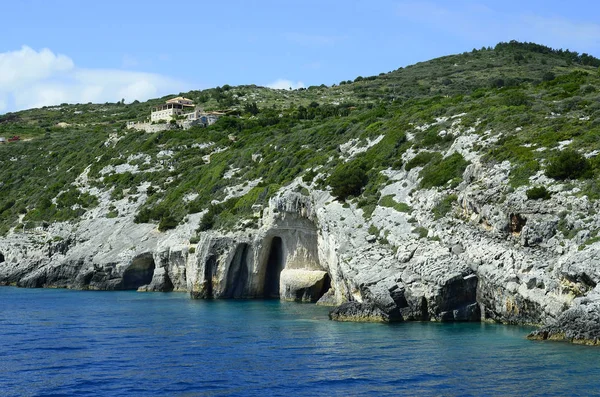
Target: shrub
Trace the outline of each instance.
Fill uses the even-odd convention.
[[[379,235],[380,232],[378,228],[374,225],[370,225],[369,230],[368,228],[368,233],[371,235],[375,235],[375,236]]]
[[[531,200],[536,200],[540,199],[545,200],[550,199],[551,195],[544,186],[538,186],[527,190],[526,193],[528,199]]]
[[[445,197],[436,204],[433,210],[434,219],[436,220],[441,218],[448,214],[452,209],[452,205],[457,199],[456,195],[452,194]]]
[[[545,72],[542,78],[543,81],[545,82],[554,80],[556,77],[556,76],[553,72],[549,71],[547,72]]]
[[[511,170],[510,175],[510,185],[514,188],[525,185],[529,184],[529,178],[539,171],[540,167],[538,161],[534,160],[530,160],[526,162],[517,166]]]
[[[398,203],[394,200],[392,195],[387,195],[380,198],[379,204],[380,206],[392,208],[399,212],[409,213],[413,210],[412,209],[409,205],[403,202]]]
[[[570,149],[568,149],[561,152],[555,157],[551,158],[545,172],[546,176],[558,180],[573,179],[577,179],[586,175],[591,169],[589,161],[582,154]]]
[[[302,180],[306,183],[308,184],[312,182],[316,176],[318,172],[313,169],[312,169],[310,170],[309,170],[303,175]]]
[[[211,230],[213,227],[215,223],[215,219],[218,211],[216,206],[210,206],[208,211],[204,214],[200,221],[198,231],[204,231]]]
[[[406,163],[405,168],[406,171],[409,171],[414,168],[427,165],[431,161],[434,159],[438,160],[441,159],[441,154],[437,152],[431,152],[421,151],[416,156]]]
[[[460,180],[464,171],[469,163],[460,153],[455,153],[450,156],[438,162],[431,162],[426,167],[421,170],[420,175],[422,179],[420,184],[421,188],[428,188],[442,186],[452,179]]]
[[[420,238],[426,238],[429,232],[427,228],[420,226],[413,229],[412,232],[419,235]]]
[[[367,184],[368,178],[362,163],[355,161],[339,165],[333,172],[328,179],[328,183],[332,188],[332,194],[338,199],[344,201],[347,197],[360,195],[363,187]]]
[[[174,229],[178,224],[177,220],[172,216],[171,215],[167,215],[161,219],[158,226],[158,230],[162,232],[170,229]]]

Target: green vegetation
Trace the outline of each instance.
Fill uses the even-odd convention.
[[[427,166],[421,170],[420,175],[422,178],[420,186],[423,188],[427,188],[443,186],[449,181],[458,184],[462,179],[462,175],[469,162],[464,159],[462,155],[458,153],[455,153],[448,157],[437,161],[429,162]]]
[[[371,235],[378,236],[380,233],[379,229],[374,225],[370,225],[369,230],[368,228],[368,233]]]
[[[429,231],[427,228],[421,226],[414,228],[412,231],[412,233],[418,234],[420,238],[425,238],[428,236],[429,232]]]
[[[387,195],[380,198],[378,205],[385,207],[392,208],[399,212],[409,213],[413,210],[412,209],[408,204],[402,202],[400,203],[396,202],[393,198],[393,195]]]
[[[536,200],[540,199],[543,200],[547,200],[551,198],[551,193],[543,186],[536,186],[526,191],[527,198],[530,200]]]
[[[0,236],[21,222],[27,227],[38,227],[54,221],[73,221],[97,204],[97,199],[77,178],[84,175],[89,187],[110,193],[111,199],[142,203],[134,221],[156,223],[162,231],[174,227],[189,214],[206,211],[198,227],[200,231],[216,227],[233,228],[242,221],[253,223],[256,214],[279,189],[298,177],[323,189],[329,186],[340,201],[353,199],[367,219],[378,203],[408,213],[411,208],[380,195],[388,180],[382,170],[422,167],[420,188],[457,186],[468,163],[458,152],[443,159],[442,154],[454,141],[456,127],[491,139],[479,149],[488,165],[509,161],[511,186],[529,186],[529,177],[543,169],[550,178],[577,180],[590,199],[600,199],[600,186],[593,177],[600,168],[600,159],[582,156],[600,148],[600,60],[591,56],[528,43],[509,42],[460,54],[443,57],[374,76],[364,76],[329,87],[323,85],[288,91],[273,90],[252,85],[234,87],[228,86],[171,95],[142,103],[68,104],[0,115],[0,137],[21,136],[21,141],[0,145]],[[212,126],[148,134],[125,129],[126,122],[146,120],[151,107],[177,95],[187,96],[206,110],[223,110],[227,114]],[[340,146],[351,141],[363,146],[377,138],[380,142],[352,157],[340,151]],[[241,197],[229,197],[226,188],[252,182],[259,184]],[[404,165],[402,156],[409,148],[418,154]],[[451,209],[452,202],[443,201],[435,214]],[[570,148],[555,155],[567,140]],[[112,208],[106,216],[121,216]]]
[[[590,163],[584,156],[577,152],[572,150],[564,150],[554,157],[551,158],[546,169],[546,176],[559,180],[572,179],[577,179],[583,176],[590,171]]]
[[[328,180],[329,185],[332,187],[332,194],[338,199],[343,201],[350,196],[360,196],[363,187],[367,184],[368,180],[364,164],[357,161],[352,161],[352,162],[341,164],[334,170]]]
[[[414,168],[419,167],[425,166],[431,162],[439,162],[442,158],[441,153],[437,152],[433,152],[421,151],[416,156],[406,163],[405,168],[406,171],[409,171]]]
[[[453,194],[446,196],[436,204],[436,205],[433,209],[434,219],[436,220],[441,218],[448,214],[452,209],[453,203],[457,202],[457,196]]]

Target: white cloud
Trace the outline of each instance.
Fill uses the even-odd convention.
[[[63,55],[56,55],[46,48],[38,52],[24,45],[21,50],[9,52],[0,53],[0,90],[13,90],[39,80],[44,79],[56,74],[60,74],[72,70],[74,67],[73,61],[69,58]]]
[[[293,89],[304,88],[305,86],[303,82],[301,81],[294,82],[290,80],[284,79],[279,79],[274,82],[267,85],[268,88],[275,89]]]
[[[124,99],[127,103],[136,100],[143,100],[169,93],[182,91],[189,87],[180,81],[158,74],[112,69],[100,69],[78,68],[70,57],[60,54],[56,54],[47,48],[37,51],[23,45],[22,50],[0,53],[0,111],[19,110],[63,103],[114,102]]]

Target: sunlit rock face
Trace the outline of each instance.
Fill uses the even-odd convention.
[[[367,218],[355,202],[342,203],[329,193],[297,180],[279,191],[259,213],[258,222],[250,228],[239,228],[234,231],[213,230],[200,233],[197,243],[189,243],[203,214],[191,214],[187,222],[168,232],[158,232],[153,224],[134,224],[135,205],[123,204],[118,211],[126,215],[116,220],[93,214],[76,224],[57,223],[35,232],[10,234],[0,240],[0,283],[25,287],[53,287],[103,290],[134,289],[141,291],[187,291],[193,299],[277,299],[340,306],[331,318],[346,321],[492,321],[520,324],[558,324],[547,335],[562,335],[561,328],[573,327],[578,317],[596,312],[597,300],[581,301],[593,293],[600,281],[597,263],[599,242],[585,245],[586,237],[581,216],[595,213],[596,205],[584,198],[565,197],[559,192],[545,202],[527,200],[523,190],[505,192],[510,168],[501,163],[487,169],[475,161],[465,171],[462,182],[455,190],[457,200],[451,212],[437,218],[431,212],[447,193],[436,189],[416,190],[419,170],[386,172],[390,181],[380,193],[410,206],[410,213],[378,204]],[[572,225],[578,232],[569,240],[557,230],[564,224]],[[560,317],[572,305],[582,306]],[[40,235],[55,236],[40,243]],[[592,332],[576,338],[590,339]],[[506,195],[502,202],[494,198]]]
[[[319,261],[318,230],[304,201],[272,201],[272,205],[265,211],[262,228],[248,233],[236,233],[225,235],[210,233],[203,235],[197,246],[197,261],[188,267],[188,287],[193,298],[256,298],[296,300],[316,302],[330,289],[329,275]]]

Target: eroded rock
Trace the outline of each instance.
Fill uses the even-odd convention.
[[[330,283],[328,274],[324,271],[296,269],[284,269],[280,275],[280,297],[282,300],[302,302],[317,302],[323,296],[325,292],[329,290]]]
[[[343,304],[330,311],[329,316],[330,319],[336,321],[349,322],[393,322],[402,321],[402,317],[391,317],[377,306],[373,303],[363,303],[352,301]]]

